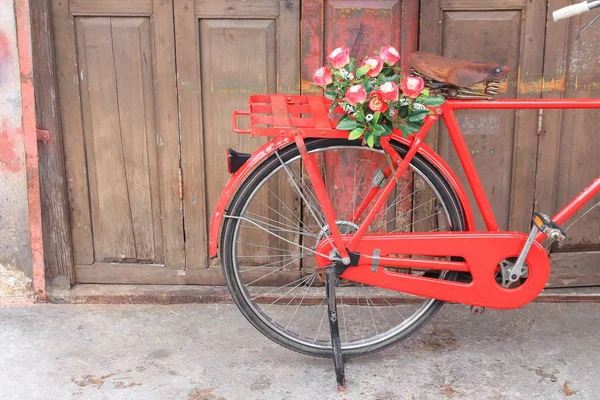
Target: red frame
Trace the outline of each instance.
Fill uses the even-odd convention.
[[[389,144],[390,140],[402,141],[398,131],[381,140],[381,146],[396,165],[396,177],[400,178],[417,152],[436,161],[457,192],[467,220],[467,229],[473,230],[474,224],[469,202],[455,175],[437,154],[423,143],[433,124],[442,117],[486,226],[487,232],[468,233],[464,232],[404,233],[375,235],[366,234],[366,230],[386,201],[397,179],[389,179],[384,187],[372,189],[354,213],[353,219],[358,219],[371,201],[375,203],[354,235],[342,235],[337,228],[334,210],[329,199],[321,176],[317,173],[314,157],[306,151],[304,140],[308,138],[346,138],[347,132],[333,129],[335,122],[326,110],[330,104],[320,96],[259,95],[251,97],[250,112],[233,112],[233,126],[236,133],[278,137],[259,149],[260,153],[250,160],[251,167],[244,168],[232,177],[233,185],[228,184],[220,201],[211,226],[211,255],[216,255],[216,238],[226,205],[251,169],[268,155],[294,142],[299,148],[325,217],[332,233],[333,244],[343,258],[348,256],[348,251],[361,253],[358,265],[347,269],[340,277],[363,283],[422,296],[463,303],[498,308],[514,308],[525,304],[535,298],[545,285],[549,274],[549,259],[541,243],[546,236],[538,234],[526,261],[529,267],[529,275],[524,284],[515,289],[507,289],[497,285],[494,276],[499,262],[507,258],[517,256],[526,239],[526,235],[518,232],[499,232],[498,224],[454,114],[455,109],[600,109],[600,99],[504,99],[491,101],[481,100],[468,101],[448,100],[442,106],[432,108],[433,113],[426,118],[422,129],[408,140],[409,150],[403,159]],[[388,266],[437,270],[469,271],[473,278],[472,283],[466,284],[413,275],[392,273],[381,267],[374,273],[371,268],[375,246],[382,253],[381,264]],[[561,225],[587,202],[600,192],[600,175],[586,188],[551,219]],[[414,258],[387,256],[390,254],[416,254],[426,256],[458,257],[465,261],[438,261]],[[237,115],[250,115],[251,129],[237,129]],[[328,254],[332,250],[330,241],[324,240],[318,246],[319,253]],[[318,265],[324,267],[332,262],[317,256]],[[312,119],[301,118],[306,113],[311,113]],[[388,167],[384,173],[390,174],[392,169]]]

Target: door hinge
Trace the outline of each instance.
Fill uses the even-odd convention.
[[[179,196],[180,200],[183,200],[184,198],[183,186],[182,169],[183,168],[179,167],[178,175],[179,189]]]

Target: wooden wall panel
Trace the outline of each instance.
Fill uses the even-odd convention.
[[[597,159],[600,151],[596,128],[600,122],[597,110],[544,110],[539,139],[539,149],[536,182],[536,208],[545,213],[554,214],[600,174],[600,164]],[[585,32],[581,38],[575,38],[580,29],[594,17],[593,13],[585,14],[580,17],[554,23],[551,20],[551,11],[571,4],[566,0],[555,0],[549,4],[543,79],[544,98],[575,97],[599,97],[598,75],[600,71],[597,61],[597,55],[600,50],[598,43],[600,32],[597,25]],[[600,194],[564,225],[568,228],[566,242],[552,247],[552,273],[548,284],[555,287],[576,286],[600,285],[600,275],[598,266],[600,245],[600,207],[597,207],[574,225],[569,227],[591,207],[600,201]]]
[[[409,54],[416,49],[417,37],[417,27],[416,20],[418,13],[418,3],[411,1],[389,0],[357,1],[319,0],[304,0],[302,4],[302,93],[317,92],[321,90],[312,84],[312,75],[315,70],[324,64],[326,56],[334,49],[341,46],[349,47],[352,56],[362,59],[366,55],[370,55],[373,51],[386,44],[390,44],[401,50],[402,54]],[[407,19],[412,19],[412,23],[408,23]]]
[[[513,70],[504,84],[503,97],[537,97],[541,95],[541,85],[536,86],[533,77],[540,78],[542,69],[545,6],[542,2],[502,1],[477,2],[457,0],[422,2],[420,49],[450,57],[508,64]],[[457,118],[466,140],[501,229],[528,230],[533,206],[533,195],[537,146],[537,110],[513,111],[509,110],[487,111],[457,111]],[[441,128],[439,136],[433,135],[429,139],[430,144],[437,147],[441,155],[448,160],[455,171],[460,171],[460,165],[445,130]],[[477,228],[484,228],[484,223],[476,212]],[[462,183],[468,187],[464,174],[459,173]],[[533,82],[526,86],[518,86],[522,81]]]
[[[141,18],[76,18],[78,45],[79,67],[82,90],[82,105],[92,210],[92,224],[95,254],[95,261],[108,261],[129,259],[144,261],[162,261],[155,258],[155,235],[160,248],[160,225],[158,185],[152,86],[152,56],[149,20]],[[153,156],[150,160],[148,148]]]
[[[180,147],[177,112],[177,96],[172,2],[159,0],[122,3],[106,0],[97,2],[53,0],[53,17],[57,38],[57,63],[66,159],[77,282],[110,280],[101,266],[109,262],[112,268],[135,263],[179,270],[185,268],[182,206],[180,195]],[[110,276],[121,276],[115,269]]]
[[[207,269],[209,265],[206,252],[208,224],[222,189],[229,178],[226,168],[226,150],[230,147],[238,151],[251,152],[265,140],[233,133],[230,128],[231,112],[236,109],[246,109],[250,93],[299,93],[299,40],[300,16],[299,3],[267,0],[248,5],[238,1],[227,2],[187,0],[176,4],[175,12],[178,66],[179,104],[181,114],[182,142],[182,162],[186,240],[186,269]],[[270,188],[283,199],[288,193],[274,187]],[[264,203],[269,205],[269,199],[263,198]],[[259,212],[269,213],[268,208]],[[188,12],[192,6],[195,13]]]
[[[62,288],[74,283],[73,256],[68,200],[63,142],[63,132],[58,101],[58,73],[56,66],[54,41],[56,37],[52,24],[51,4],[49,0],[30,2],[31,13],[32,54],[34,67],[35,110],[38,128],[51,131],[51,140],[38,146],[44,252],[45,274],[47,280],[54,287],[59,281]]]
[[[261,143],[260,139],[252,139],[246,135],[237,135],[232,133],[229,124],[222,122],[231,120],[231,112],[247,103],[249,95],[256,93],[276,93],[277,78],[275,20],[200,20],[200,36],[202,88],[204,139],[206,167],[205,175],[207,184],[206,196],[208,209],[213,210],[219,197],[221,189],[227,181],[225,153],[229,146],[239,151],[251,152]]]

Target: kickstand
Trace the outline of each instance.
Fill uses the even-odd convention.
[[[338,279],[336,275],[334,267],[328,267],[326,270],[326,290],[328,309],[330,332],[333,350],[334,368],[335,368],[338,390],[340,393],[344,393],[346,389],[346,385],[344,367],[344,361],[342,357],[340,335],[338,321],[336,300],[335,291],[335,287]]]

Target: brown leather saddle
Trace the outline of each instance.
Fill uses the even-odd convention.
[[[414,52],[409,57],[410,66],[418,73],[430,79],[460,88],[466,88],[485,81],[496,80],[510,73],[511,70],[509,66],[495,63],[486,63],[449,58],[425,52]]]

